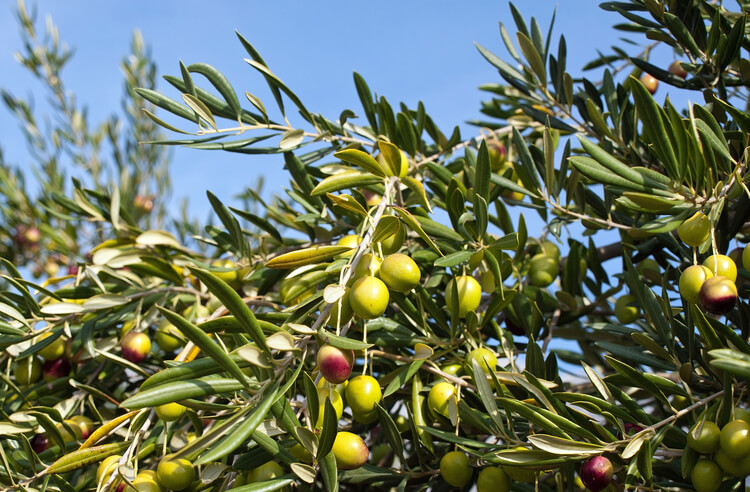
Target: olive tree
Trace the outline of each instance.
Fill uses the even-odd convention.
[[[750,419],[745,381],[750,376],[747,289],[750,252],[729,247],[746,239],[750,192],[746,183],[748,48],[745,13],[708,1],[633,0],[601,4],[624,18],[616,27],[640,42],[614,48],[587,65],[585,78],[568,73],[565,36],[555,37],[510,5],[514,26],[500,25],[505,55],[476,46],[500,77],[483,88],[482,117],[472,135],[438,127],[420,102],[415,108],[376,96],[356,71],[353,82],[362,106],[325,117],[301,100],[242,34],[248,68],[268,84],[270,99],[238,90],[209,61],[180,66],[180,74],[164,76],[173,89],[134,88],[129,95],[146,109],[131,113],[134,128],[147,118],[173,136],[132,148],[131,166],[159,162],[165,145],[275,157],[290,175],[289,187],[267,201],[251,190],[245,208],[229,206],[207,192],[218,223],[197,230],[182,220],[158,227],[129,215],[123,197],[131,182],[75,184],[70,197],[45,192],[40,207],[57,230],[92,223],[100,235],[70,275],[39,286],[23,278],[11,261],[4,261],[0,338],[3,349],[0,482],[7,488],[62,490],[146,490],[409,489],[547,490],[662,489],[730,490],[740,487],[750,470]],[[659,86],[692,91],[699,102],[677,108]],[[651,63],[648,56],[661,46],[674,50],[676,62],[666,68]]]

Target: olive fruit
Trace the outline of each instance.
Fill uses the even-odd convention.
[[[177,491],[183,490],[187,488],[195,478],[195,472],[192,464],[189,460],[182,458],[175,459],[169,456],[165,456],[159,463],[157,470],[157,478],[160,485],[165,488]]]
[[[510,492],[512,482],[508,474],[500,467],[487,467],[482,470],[477,478],[476,484],[477,492]]]
[[[750,410],[743,408],[736,407],[735,409],[734,407],[734,413],[735,419],[742,420],[746,421],[746,422],[750,423]]]
[[[145,470],[138,473],[132,483],[136,487],[127,486],[124,488],[124,492],[163,492],[163,488],[159,485],[157,475],[153,470]]]
[[[337,390],[330,386],[328,387],[317,388],[319,406],[318,417],[316,428],[322,428],[323,424],[326,399],[330,400],[335,412],[337,421],[342,417],[344,405],[342,396]]]
[[[648,91],[653,95],[658,88],[659,81],[654,77],[648,73],[644,73],[640,78],[641,82]],[[592,491],[595,492],[597,491]]]
[[[511,479],[515,481],[526,483],[531,483],[535,482],[537,472],[531,469],[513,466],[509,466],[504,468],[504,470]],[[529,451],[524,446],[518,446],[511,449],[518,451]]]
[[[351,379],[345,390],[347,402],[352,411],[359,414],[368,414],[376,410],[376,406],[382,398],[382,392],[379,383],[374,377],[367,375],[360,375]]]
[[[687,442],[689,447],[701,454],[711,454],[719,448],[720,440],[720,428],[713,422],[709,421],[705,421],[701,428],[699,423],[688,433]]]
[[[329,382],[335,384],[339,384],[345,381],[351,373],[354,361],[354,352],[350,350],[341,349],[328,344],[325,344],[318,349],[317,356],[317,362],[321,375]]]
[[[486,140],[492,172],[501,172],[506,166],[506,151],[505,146],[495,140]]]
[[[465,275],[454,277],[449,283],[445,292],[446,303],[449,309],[453,304],[453,290],[455,285],[458,295],[458,314],[460,318],[464,317],[471,311],[476,311],[481,301],[481,287],[478,281],[471,276]]]
[[[445,454],[440,461],[440,473],[444,481],[453,486],[461,488],[468,484],[472,477],[473,471],[469,464],[469,458],[463,452],[457,451],[452,451]]]
[[[734,460],[738,460],[750,454],[750,423],[738,419],[730,422],[723,426],[720,433],[720,446],[722,451],[730,458]]]
[[[678,235],[683,242],[689,246],[693,247],[697,247],[704,243],[708,238],[710,234],[710,220],[704,213],[699,211],[691,217],[681,223],[677,230]]]
[[[379,417],[377,410],[374,410],[370,412],[358,412],[353,410],[352,413],[354,420],[360,424],[367,425],[371,424],[377,421]]]
[[[353,250],[342,253],[337,256],[340,258],[344,258],[349,257],[353,255],[357,246],[361,243],[362,239],[359,235],[352,234],[350,235],[346,235],[342,237],[337,241],[336,245],[341,246],[346,246],[351,248]]]
[[[122,339],[120,345],[122,350],[122,354],[125,359],[135,364],[139,364],[145,360],[149,353],[151,348],[151,341],[146,333],[129,331]]]
[[[100,462],[96,472],[97,483],[102,484],[109,480],[110,475],[115,472],[118,466],[118,462],[121,457],[120,455],[110,455]]]
[[[34,452],[38,454],[49,448],[50,444],[49,439],[46,433],[42,433],[36,434],[30,439],[30,445]]]
[[[691,480],[696,492],[716,492],[719,488],[722,481],[723,473],[719,466],[714,461],[706,459],[702,459],[696,462],[691,473]]]
[[[682,65],[680,61],[676,60],[669,65],[668,70],[672,74],[684,79],[685,79],[688,73]]]
[[[42,373],[44,381],[49,382],[68,376],[71,371],[71,365],[66,358],[61,358],[54,360],[47,360],[42,367]]]
[[[73,415],[69,420],[77,424],[81,431],[81,439],[85,440],[90,436],[93,431],[95,426],[93,421],[89,418],[83,415]]]
[[[155,336],[155,341],[160,348],[166,352],[172,352],[184,346],[185,340],[179,329],[166,319],[162,319],[158,324]]]
[[[727,278],[734,282],[737,280],[737,269],[735,263],[729,256],[723,255],[711,255],[706,258],[703,263],[712,273],[715,276],[722,276]]]
[[[705,281],[713,276],[713,272],[703,265],[693,265],[686,268],[681,274],[679,280],[679,290],[681,295],[689,302],[696,305],[699,301],[699,294],[702,286]]]
[[[384,467],[388,467],[393,464],[394,454],[391,447],[388,443],[382,442],[374,447],[371,453],[370,462],[377,466]]]
[[[56,360],[64,356],[65,350],[65,341],[61,335],[36,353],[47,361]],[[39,336],[39,338],[35,341],[38,343],[54,334],[50,332],[48,332]]]
[[[484,347],[480,347],[472,350],[467,354],[465,362],[465,371],[470,374],[473,373],[473,366],[472,362],[476,361],[485,374],[487,374],[493,371],[497,365],[497,357],[492,351]]]
[[[38,381],[42,374],[42,365],[39,359],[34,356],[30,356],[20,360],[17,363],[14,371],[15,383],[21,386],[28,386]]]
[[[366,276],[357,280],[352,286],[349,295],[349,300],[352,310],[361,318],[367,320],[376,318],[382,315],[385,311],[388,305],[389,299],[389,293],[386,284],[381,280],[372,276]]]
[[[538,287],[545,287],[551,284],[557,277],[559,269],[559,260],[552,256],[541,253],[532,257],[529,265],[528,278],[531,284]]]
[[[561,261],[561,253],[559,247],[554,243],[550,241],[543,241],[540,245],[541,252],[546,255],[555,258],[559,261]]]
[[[350,304],[349,297],[350,289],[346,286],[344,295],[337,301],[333,303],[327,323],[330,326],[338,329],[345,325],[350,321],[354,314]]]
[[[730,457],[726,454],[722,448],[719,448],[714,455],[714,460],[726,474],[734,476],[743,476],[746,474],[741,465],[744,460],[737,460]]]
[[[353,278],[356,279],[366,276],[377,276],[381,265],[382,261],[378,256],[371,253],[365,253],[360,259],[354,271]]]
[[[742,257],[742,264],[744,269],[750,271],[750,244],[747,244],[743,250]]]
[[[357,435],[350,432],[342,431],[336,435],[332,449],[338,469],[343,470],[349,470],[358,468],[365,464],[369,457],[369,451],[364,441]]]
[[[456,397],[456,391],[454,385],[443,381],[435,384],[429,391],[427,402],[430,410],[446,417],[449,417],[449,402]]]
[[[385,256],[395,253],[399,250],[404,243],[406,238],[406,231],[403,225],[399,221],[398,227],[395,233],[385,238],[379,242],[373,245],[374,250]]]
[[[586,488],[593,492],[599,492],[608,486],[612,479],[613,475],[613,468],[610,460],[603,456],[596,456],[584,463],[581,468],[580,473],[581,479]]]
[[[74,442],[82,438],[82,431],[79,425],[73,421],[69,420],[66,420],[61,423],[57,423],[56,427],[64,441],[66,443]]]
[[[639,307],[630,305],[636,301],[635,295],[630,294],[619,297],[615,303],[614,312],[618,322],[624,325],[629,324],[637,320],[640,314]]]
[[[716,276],[706,280],[701,287],[699,294],[700,303],[703,309],[709,313],[718,315],[727,313],[732,310],[737,300],[738,292],[734,281],[722,276]]]
[[[249,475],[250,482],[259,482],[273,479],[284,475],[284,470],[276,461],[269,461],[253,469]]]
[[[182,417],[185,413],[187,409],[186,407],[176,402],[172,402],[161,405],[154,407],[155,412],[160,419],[166,422],[175,421]]]
[[[385,258],[380,266],[379,273],[380,278],[387,286],[391,290],[396,292],[407,293],[413,289],[419,282],[421,275],[420,269],[412,258],[404,254],[398,253],[389,255]]]

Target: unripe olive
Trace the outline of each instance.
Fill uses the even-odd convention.
[[[678,235],[683,242],[689,246],[693,247],[697,247],[704,243],[708,238],[710,234],[710,220],[704,213],[699,211],[691,217],[684,221],[677,229]]]
[[[376,410],[376,406],[382,398],[382,393],[379,382],[373,377],[368,375],[360,375],[351,379],[345,390],[348,403],[353,412],[360,414],[368,414]]]
[[[332,449],[338,469],[343,470],[349,470],[358,468],[365,464],[369,457],[369,450],[362,438],[357,435],[350,432],[341,431],[337,433]]]
[[[540,287],[545,287],[551,284],[557,277],[559,269],[559,260],[552,256],[541,253],[531,258],[529,268],[528,276],[531,284]]]
[[[467,373],[472,374],[473,372],[473,366],[472,362],[476,361],[484,373],[487,374],[493,371],[497,365],[497,356],[490,350],[483,347],[474,349],[468,353],[465,362],[465,369]]]
[[[691,480],[696,491],[697,492],[716,492],[721,485],[723,473],[719,466],[714,461],[706,459],[701,459],[695,464],[691,473]]]
[[[357,280],[352,286],[349,295],[349,301],[352,309],[361,319],[373,319],[382,315],[385,311],[389,302],[389,293],[386,285],[382,280],[368,275]]]
[[[640,314],[639,307],[630,305],[636,301],[635,295],[630,294],[619,297],[615,303],[614,311],[617,319],[621,324],[629,324],[637,320]]]
[[[481,301],[481,287],[478,281],[471,276],[465,275],[455,277],[449,282],[445,292],[446,302],[449,310],[453,303],[453,287],[455,283],[458,294],[458,313],[459,317],[463,318],[471,311],[476,311]]]
[[[721,429],[720,436],[720,446],[722,450],[730,458],[734,460],[739,460],[750,454],[750,423],[737,419],[728,423]]]
[[[440,461],[440,473],[443,479],[452,486],[462,488],[468,484],[472,477],[473,471],[469,464],[469,459],[462,451],[451,451],[443,456]]]
[[[701,428],[699,423],[688,433],[687,442],[689,447],[702,454],[709,454],[714,452],[719,448],[720,442],[720,429],[713,421],[705,421]],[[700,433],[698,431],[700,427]]]
[[[406,231],[403,225],[399,222],[396,232],[390,236],[377,243],[373,244],[374,251],[378,252],[385,256],[398,252],[404,243],[406,238]]]
[[[707,267],[715,276],[722,276],[727,278],[734,282],[737,280],[737,270],[734,261],[729,257],[725,255],[711,255],[704,260],[703,265]]]
[[[449,401],[456,398],[456,391],[454,385],[443,381],[435,384],[429,391],[427,402],[430,410],[446,417],[449,417]]]
[[[679,286],[680,294],[689,302],[696,305],[699,301],[699,294],[702,286],[705,281],[713,276],[713,272],[703,265],[693,265],[686,268],[682,273],[679,280]]]
[[[419,282],[421,276],[421,272],[415,261],[408,256],[400,253],[396,253],[388,256],[384,259],[380,267],[379,272],[380,279],[386,284],[389,289],[396,292],[407,293],[413,289]]]

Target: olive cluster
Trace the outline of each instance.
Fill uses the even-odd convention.
[[[750,474],[750,412],[743,409],[735,409],[736,419],[729,422],[720,428],[715,422],[708,420],[699,421],[690,431],[688,435],[688,447],[694,451],[702,455],[693,468],[691,475],[692,482],[697,492],[714,492],[719,489],[724,475],[740,477]]]

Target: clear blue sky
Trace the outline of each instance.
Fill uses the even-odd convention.
[[[240,96],[245,90],[265,98],[267,106],[273,106],[262,79],[242,59],[247,56],[234,34],[235,28],[256,46],[274,72],[301,97],[309,109],[335,119],[345,107],[361,114],[351,75],[356,70],[365,77],[373,91],[386,96],[393,105],[403,100],[413,107],[421,99],[440,127],[447,129],[479,116],[480,101],[485,97],[477,88],[480,84],[500,80],[495,70],[476,52],[475,41],[507,59],[498,28],[498,21],[505,23],[512,35],[515,31],[507,2],[489,1],[461,2],[450,1],[310,2],[271,1],[209,3],[165,1],[96,2],[73,0],[63,2],[46,0],[36,4],[42,20],[48,12],[59,27],[61,38],[77,50],[64,74],[67,85],[89,109],[90,122],[95,124],[119,109],[123,80],[118,64],[128,48],[134,28],[140,29],[157,62],[159,74],[179,74],[179,63],[207,62],[225,73]],[[172,166],[176,197],[191,195],[191,211],[203,218],[208,208],[204,190],[209,189],[226,202],[255,180],[251,177],[263,172],[268,177],[266,192],[277,192],[288,182],[276,157],[270,160],[227,153],[180,149],[175,152]],[[607,52],[620,35],[609,26],[622,20],[618,15],[600,10],[597,1],[569,0],[563,2],[538,0],[516,3],[528,21],[533,14],[546,32],[554,8],[558,9],[553,47],[557,45],[557,34],[566,33],[569,66],[574,73],[596,54],[597,48]],[[20,96],[39,88],[13,58],[21,43],[15,18],[16,0],[1,0],[0,17],[0,86]],[[4,107],[0,109],[0,142],[8,162],[22,167],[31,164],[17,124]],[[464,138],[474,130],[463,124]],[[169,89],[163,80],[158,87]],[[175,91],[168,93],[179,100]]]

